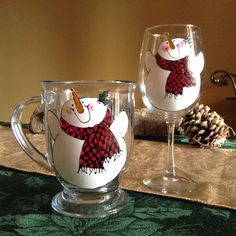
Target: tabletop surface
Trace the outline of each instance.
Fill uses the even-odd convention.
[[[0,173],[0,235],[102,235],[138,235],[142,236],[151,235],[236,235],[236,211],[228,209],[214,207],[194,202],[142,193],[127,191],[129,196],[128,204],[126,208],[118,213],[109,217],[90,219],[81,219],[63,216],[58,214],[51,209],[51,200],[54,195],[62,189],[54,176],[48,176],[9,169],[1,166]]]
[[[138,191],[130,191],[125,185],[129,198],[128,203],[125,209],[116,214],[104,218],[84,219],[74,218],[60,215],[52,210],[51,205],[51,198],[58,192],[62,190],[60,185],[54,176],[18,170],[4,166],[0,162],[0,235],[64,235],[84,235],[82,236],[111,235],[140,235],[140,236],[153,235],[236,235],[236,210],[201,203],[194,201],[162,196]],[[228,196],[226,192],[225,196],[226,200]],[[150,150],[149,145],[146,149]]]

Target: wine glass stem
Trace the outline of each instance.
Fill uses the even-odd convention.
[[[170,177],[175,177],[176,175],[175,167],[174,150],[174,138],[175,126],[175,122],[168,122],[167,120],[166,125],[167,123],[168,140],[167,160],[166,174]]]

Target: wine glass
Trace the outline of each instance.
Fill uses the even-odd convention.
[[[168,143],[166,170],[161,175],[148,177],[143,180],[144,185],[152,189],[166,194],[170,193],[181,194],[196,191],[198,184],[184,173],[176,168],[174,156],[174,137],[175,125],[178,119],[190,110],[199,100],[202,84],[202,80],[204,76],[204,61],[201,31],[199,27],[187,24],[173,24],[169,25],[160,25],[151,27],[145,30],[140,54],[139,73],[139,79],[140,87],[144,104],[150,111],[158,113],[165,121],[167,125]]]

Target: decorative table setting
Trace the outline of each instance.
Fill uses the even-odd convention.
[[[199,102],[204,76],[204,54],[202,48],[201,30],[197,26],[189,25],[161,25],[145,29],[140,55],[139,74],[139,83],[145,108],[135,110],[134,97],[136,81],[41,81],[42,94],[27,99],[16,105],[12,113],[11,122],[0,122],[0,235],[158,235],[234,235],[236,231],[236,140],[229,139],[230,135],[235,133],[216,112]],[[32,115],[29,124],[23,125],[21,119],[24,110],[33,103],[40,104]]]
[[[186,173],[190,173],[200,184],[199,190],[195,194],[180,195],[172,194],[166,195],[151,190],[142,184],[142,180],[146,177],[154,174],[164,167],[166,148],[166,143],[161,136],[151,141],[143,139],[135,139],[133,154],[121,178],[120,187],[128,192],[129,198],[126,208],[116,214],[102,218],[88,219],[75,218],[59,215],[52,210],[50,205],[52,196],[62,188],[51,172],[40,166],[30,159],[18,145],[8,124],[3,123],[0,127],[0,180],[1,184],[0,225],[1,235],[29,235],[33,234],[46,235],[121,235],[158,235],[167,234],[184,235],[188,234],[197,235],[233,235],[235,231],[236,213],[236,201],[235,197],[236,191],[236,175],[235,171],[236,163],[236,140],[227,140],[222,148],[214,149],[201,149],[190,144],[186,138],[176,139],[176,147],[175,147],[177,166],[181,166]],[[44,135],[27,133],[32,142],[38,144],[42,151],[44,147]],[[154,162],[152,156],[158,154],[158,158]]]

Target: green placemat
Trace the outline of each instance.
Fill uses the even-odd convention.
[[[141,193],[128,191],[129,199],[127,207],[117,214],[105,218],[87,219],[81,219],[68,217],[57,214],[51,208],[51,199],[61,188],[56,178],[32,173],[27,173],[0,167],[0,236],[27,235],[43,235],[68,236],[72,235],[91,236],[134,236],[185,235],[215,235],[236,235],[236,212],[231,210],[212,207],[196,203]]]

